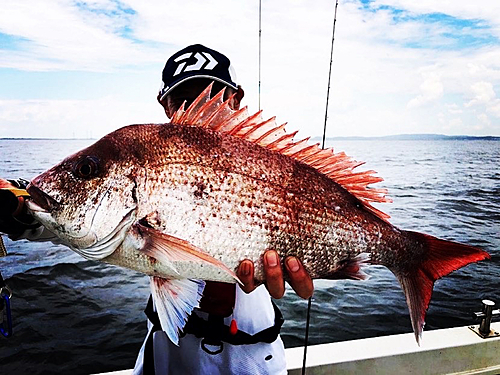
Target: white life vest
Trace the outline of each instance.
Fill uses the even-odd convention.
[[[212,354],[202,348],[202,339],[192,334],[187,334],[179,340],[179,347],[172,343],[163,331],[159,330],[154,332],[152,323],[148,322],[149,332],[139,353],[134,370],[133,375],[148,375],[143,372],[145,348],[149,335],[153,334],[154,366],[155,375],[215,374],[224,374],[252,375],[261,374],[278,375],[287,373],[286,368],[285,355],[283,342],[279,336],[271,343],[260,342],[246,345],[232,345],[226,342],[219,348],[205,345],[205,348],[218,353]],[[275,325],[275,314],[271,299],[265,287],[261,286],[248,295],[237,286],[233,314],[224,320],[224,324],[228,326],[233,318],[236,322],[239,330],[253,335]],[[208,314],[195,309],[196,314],[201,318],[206,319]]]

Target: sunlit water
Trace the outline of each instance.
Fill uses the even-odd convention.
[[[14,323],[14,336],[8,340],[0,338],[0,373],[66,373],[81,374],[131,368],[146,331],[146,325],[143,311],[149,292],[148,277],[113,266],[87,261],[64,247],[50,244],[6,241],[9,256],[0,259],[0,271],[13,291],[12,308]],[[500,275],[500,141],[382,141],[334,141],[335,149],[367,162],[363,168],[376,170],[385,180],[377,186],[387,188],[394,202],[377,206],[392,216],[391,222],[399,228],[418,231],[484,248],[492,254],[492,260],[470,265],[436,282],[433,296],[426,320],[426,330],[472,324],[471,312],[480,309],[480,299],[487,297],[500,303],[499,281]],[[310,343],[314,344],[398,333],[411,332],[411,325],[403,294],[393,274],[384,267],[372,266],[367,269],[370,279],[362,282],[316,280],[311,316]],[[0,140],[0,176],[6,178],[32,178],[68,155],[88,145],[92,141],[76,140]],[[303,345],[307,302],[288,292],[278,303],[286,319],[281,335],[287,347]]]

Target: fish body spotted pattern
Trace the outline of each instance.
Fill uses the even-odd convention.
[[[188,241],[235,270],[243,258],[255,261],[257,280],[263,280],[261,255],[268,249],[275,249],[283,260],[288,255],[298,256],[313,278],[335,278],[335,274],[346,262],[361,253],[371,254],[371,262],[410,263],[412,259],[397,259],[399,248],[406,244],[399,230],[365,209],[359,201],[338,184],[319,173],[310,166],[235,137],[225,136],[203,128],[167,124],[163,125],[140,125],[123,129],[115,137],[121,141],[115,145],[123,151],[128,147],[141,150],[141,161],[130,160],[131,164],[142,163],[136,170],[131,170],[137,185],[137,218],[144,218],[150,226],[157,230]],[[234,278],[213,267],[213,275],[204,275],[205,280],[234,282]],[[192,268],[183,269],[181,276],[191,278],[196,276]],[[162,276],[154,266],[146,273]],[[418,259],[420,255],[417,251],[411,253]],[[134,155],[134,151],[126,153]]]

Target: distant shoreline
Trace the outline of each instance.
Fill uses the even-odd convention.
[[[453,136],[438,134],[398,134],[400,135],[378,136],[348,136],[328,137],[324,140],[332,141],[353,140],[394,140],[398,141],[405,140],[483,140],[500,141],[500,136],[480,136],[458,135],[451,135]],[[82,140],[94,141],[98,139],[94,138],[30,138],[2,137],[0,140],[48,140],[77,141],[84,141]],[[310,138],[313,141],[321,141],[323,137],[319,136]]]
[[[479,136],[457,135],[450,136],[446,135],[438,134],[402,134],[398,135],[381,136],[373,137],[355,136],[331,137],[327,137],[325,140],[369,140],[394,140],[398,141],[405,140],[470,140],[483,140],[500,141],[500,136]],[[323,139],[318,136],[311,139],[315,141]]]
[[[95,138],[23,138],[7,137],[3,137],[5,138],[0,138],[0,140],[43,140],[50,141],[48,140],[68,141],[87,141],[98,140]]]

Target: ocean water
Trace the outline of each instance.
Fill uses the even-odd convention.
[[[47,374],[60,373],[85,374],[131,368],[146,332],[146,324],[143,312],[149,292],[148,277],[121,268],[85,260],[65,247],[44,243],[13,242],[7,240],[8,257],[0,258],[0,271],[13,292],[12,311],[14,322],[14,336],[9,339],[0,338],[0,374]],[[387,188],[394,202],[377,206],[392,217],[390,221],[401,229],[418,231],[484,248],[493,256],[491,260],[467,266],[436,282],[430,307],[427,316],[425,330],[472,324],[472,312],[481,309],[480,300],[486,297],[500,302],[500,141],[466,140],[400,141],[361,140],[329,142],[337,150],[367,162],[363,168],[376,170],[385,180],[377,186]],[[370,266],[366,271],[371,279],[364,281],[338,281],[316,280],[311,313],[310,344],[314,344],[401,333],[411,332],[411,325],[403,294],[393,274],[382,266]],[[72,153],[93,142],[88,140],[0,140],[0,176],[4,178],[32,178]],[[282,330],[282,337],[287,347],[303,345],[307,302],[297,297],[289,288],[285,297],[277,302],[286,320]]]

